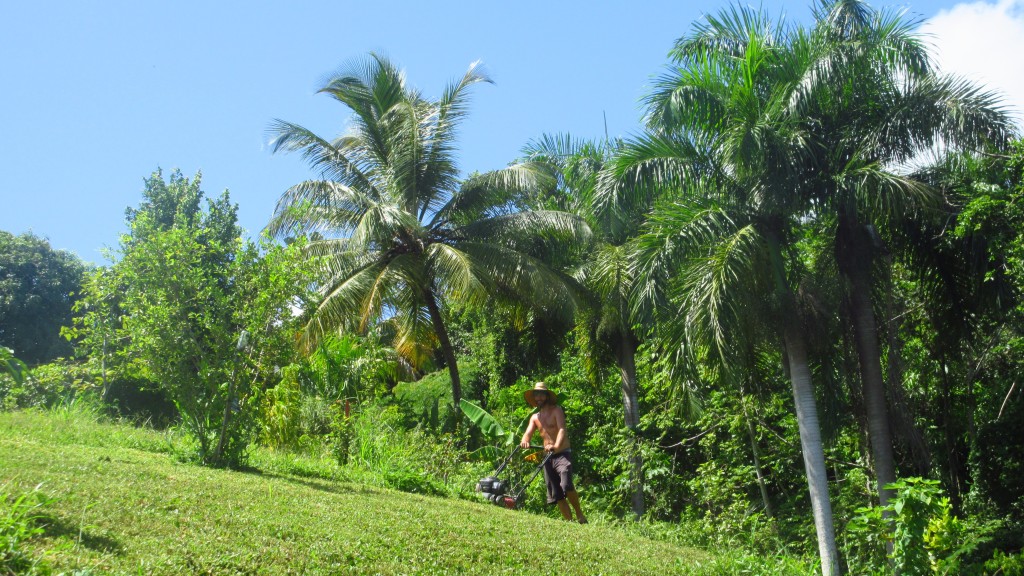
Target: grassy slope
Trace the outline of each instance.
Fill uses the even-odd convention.
[[[456,574],[702,574],[711,560],[704,552],[628,535],[607,526],[568,524],[522,512],[513,512],[480,503],[426,497],[345,483],[277,475],[213,470],[176,462],[167,452],[167,442],[155,432],[86,422],[79,418],[27,413],[0,413],[0,485],[8,484],[7,491],[25,491],[42,482],[42,492],[56,500],[46,508],[50,514],[46,537],[29,542],[29,548],[59,570],[86,567],[102,573],[180,574],[187,573],[236,574]]]

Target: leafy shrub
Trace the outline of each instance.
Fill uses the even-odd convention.
[[[302,397],[299,408],[299,428],[301,435],[312,437],[325,437],[331,432],[333,419],[332,410],[332,402],[320,396],[307,396]]]
[[[887,505],[860,509],[846,528],[851,541],[848,553],[851,572],[867,574],[886,574],[890,568],[899,574],[907,576],[938,574],[988,574],[985,568],[964,561],[981,544],[989,539],[996,524],[970,525],[953,515],[950,501],[944,494],[938,481],[919,478],[906,478],[886,486],[896,492]],[[891,545],[891,552],[886,560],[884,549],[887,544]],[[1012,568],[1012,560],[1006,563]]]
[[[984,562],[981,573],[986,574],[998,574],[1004,576],[1024,576],[1024,551],[1009,555],[997,549],[992,558]]]
[[[265,446],[280,449],[299,449],[307,451],[317,446],[329,444],[329,437],[334,429],[335,408],[340,403],[320,396],[303,393],[299,377],[302,369],[296,365],[291,365],[282,369],[282,379],[277,385],[263,392],[257,401],[258,408],[259,438]]]
[[[444,494],[443,484],[432,476],[430,468],[432,451],[427,448],[437,442],[428,437],[420,430],[406,431],[403,426],[404,416],[396,406],[383,407],[371,404],[366,406],[351,418],[352,432],[350,441],[348,466],[369,473],[371,479],[383,485],[405,491],[429,494]]]
[[[69,374],[71,366],[60,358],[52,364],[40,366],[30,372],[24,363],[15,357],[9,349],[0,347],[0,408],[7,410],[52,406],[69,396],[73,396],[75,392],[73,385],[76,379]]]
[[[258,419],[260,423],[260,439],[264,445],[274,448],[282,448],[293,447],[300,435],[299,422],[302,393],[298,379],[299,366],[291,365],[282,369],[282,378],[278,384],[262,393],[258,402]]]

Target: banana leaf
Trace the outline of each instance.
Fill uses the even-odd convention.
[[[23,384],[29,372],[27,365],[22,361],[14,357],[12,352],[9,349],[0,347],[0,365],[14,380],[19,386]]]
[[[487,439],[493,441],[503,439],[507,439],[507,434],[504,429],[492,415],[478,405],[464,399],[460,399],[460,404],[462,411],[472,423],[476,425]]]
[[[475,450],[469,454],[470,459],[476,461],[496,462],[504,457],[504,453],[495,446],[491,445],[487,445]]]

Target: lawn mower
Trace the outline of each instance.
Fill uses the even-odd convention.
[[[525,456],[525,460],[535,462],[540,461],[533,470],[519,477],[518,482],[511,481],[512,472],[506,475],[509,479],[501,481],[500,476],[516,455],[523,449],[517,445],[514,450],[502,461],[493,474],[480,480],[476,486],[476,491],[482,493],[485,499],[499,506],[510,509],[517,509],[521,506],[526,489],[540,472],[554,453],[546,452],[541,460],[537,451]],[[539,446],[530,446],[528,450],[544,450]]]

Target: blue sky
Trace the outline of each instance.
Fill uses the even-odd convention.
[[[626,136],[639,129],[639,99],[666,62],[665,54],[702,14],[716,12],[728,3],[559,1],[479,2],[212,2],[20,2],[7,4],[0,27],[0,113],[5,136],[0,142],[0,229],[17,234],[30,231],[90,262],[104,263],[101,247],[116,247],[127,207],[139,204],[144,179],[159,167],[167,173],[178,167],[189,177],[202,170],[204,190],[212,197],[227,188],[240,208],[240,223],[253,235],[265,224],[286,187],[312,176],[297,155],[270,155],[265,130],[274,117],[296,122],[329,137],[344,131],[347,112],[340,104],[314,92],[321,78],[373,50],[385,54],[406,69],[409,82],[431,98],[479,58],[496,83],[477,87],[461,139],[461,167],[465,171],[497,169],[513,159],[526,142],[545,133],[569,133],[582,137],[604,136]],[[980,82],[1012,82],[1001,89],[1019,102],[1024,87],[1011,83],[1024,78],[1018,50],[1006,44],[1024,39],[1024,0],[964,3],[940,1],[874,5],[905,8],[924,20],[937,45],[967,76],[984,63],[992,69],[978,71]],[[763,2],[768,12],[807,22],[810,1]]]

